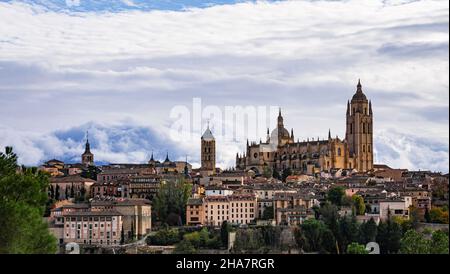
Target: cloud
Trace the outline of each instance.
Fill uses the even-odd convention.
[[[183,7],[176,1],[158,1],[168,6],[151,7],[157,1],[135,1],[131,6],[119,1],[80,1],[81,6],[66,8],[61,1],[0,1],[0,124],[1,144],[13,144],[24,148],[21,155],[26,163],[35,163],[53,154],[78,156],[79,152],[63,150],[63,146],[75,146],[66,139],[55,136],[56,132],[85,127],[88,122],[120,128],[124,135],[134,134],[124,129],[122,121],[132,121],[133,128],[149,128],[160,134],[166,132],[174,121],[168,115],[177,104],[192,108],[193,97],[201,98],[204,106],[214,105],[222,109],[226,106],[282,106],[286,128],[294,128],[295,136],[301,139],[326,137],[330,127],[334,135],[344,136],[346,102],[354,93],[357,79],[361,77],[364,91],[373,104],[375,119],[375,139],[394,128],[404,136],[413,136],[410,143],[426,140],[417,145],[424,150],[448,159],[448,153],[438,145],[448,141],[448,75],[449,71],[448,52],[448,1],[210,1],[220,5],[204,5],[205,1],[190,1]],[[134,146],[136,137],[118,138],[123,145],[109,146],[108,134],[117,134],[103,129],[102,141],[105,160],[143,161],[148,145]],[[426,158],[417,163],[405,149],[398,149],[389,141],[375,143],[386,156],[378,159],[391,163],[423,168],[435,166],[436,159]],[[225,141],[217,144],[224,151],[219,162],[225,166],[232,165],[236,152],[242,152],[246,138],[233,142]],[[161,151],[173,147],[194,159],[198,158],[198,142],[190,140],[174,140],[169,145],[161,144]],[[263,128],[257,135],[264,139],[265,133]]]

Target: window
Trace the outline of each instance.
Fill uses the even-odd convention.
[[[341,156],[341,148],[338,148],[337,151],[338,156]]]
[[[368,152],[371,152],[371,149],[369,144],[367,148]]]
[[[365,152],[365,145],[362,146],[362,151]]]

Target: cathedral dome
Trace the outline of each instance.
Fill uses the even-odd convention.
[[[366,96],[363,92],[362,90],[362,86],[360,82],[360,80],[358,80],[357,89],[356,93],[353,95],[352,100],[352,101],[356,100],[361,101],[367,101],[367,97]]]
[[[278,141],[285,140],[289,139],[289,133],[287,129],[285,128],[276,128],[272,131],[270,140],[273,141],[278,140]],[[280,138],[282,140],[279,140]]]

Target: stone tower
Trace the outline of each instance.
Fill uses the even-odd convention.
[[[85,166],[93,165],[94,163],[94,156],[90,151],[90,146],[88,138],[88,132],[86,136],[87,137],[85,146],[85,150],[83,154],[82,155],[82,164],[87,165]]]
[[[357,90],[350,102],[347,102],[346,123],[346,140],[348,144],[349,156],[354,158],[354,167],[350,162],[348,167],[357,169],[359,171],[365,172],[373,169],[373,116],[371,103],[366,97],[362,90],[361,82],[358,79]]]
[[[215,147],[215,139],[209,127],[209,122],[207,128],[201,138],[201,169],[207,173],[207,174],[211,175],[215,173],[216,161],[216,157],[215,159],[216,154]]]

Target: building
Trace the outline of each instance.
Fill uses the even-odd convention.
[[[209,122],[207,128],[201,138],[201,173],[208,176],[210,175],[214,175],[215,174],[216,166],[216,156],[215,139],[209,127]]]
[[[88,166],[94,165],[94,156],[92,152],[91,154],[89,140],[88,141],[88,137],[87,135],[85,146],[85,150],[81,157],[82,161],[81,161],[83,165]]]
[[[64,238],[64,243],[74,242],[79,244],[90,245],[116,245],[120,244],[122,223],[122,214],[117,211],[112,210],[108,211],[75,211],[64,213],[64,228],[63,232]]]
[[[284,120],[280,109],[277,121],[277,126],[270,135],[268,128],[266,141],[247,143],[245,153],[236,155],[236,168],[243,170],[252,170],[258,174],[262,174],[266,168],[281,170],[288,168],[297,173],[315,174],[325,170],[329,171],[332,169],[355,169],[361,172],[365,172],[373,169],[373,116],[372,105],[363,92],[360,81],[358,81],[357,89],[350,102],[347,102],[346,121],[346,134],[343,141],[337,136],[333,139],[329,130],[327,139],[320,139],[303,141],[295,140],[293,129],[289,132],[284,126]]]
[[[77,196],[84,192],[88,197],[91,192],[91,188],[97,181],[87,178],[82,177],[77,174],[75,175],[60,177],[50,177],[50,185],[53,189],[55,194],[55,200],[56,198],[56,192],[60,193],[59,194],[59,199],[68,199],[71,194],[73,189],[74,196]]]
[[[315,205],[319,205],[319,201],[313,196],[309,194],[305,194],[297,192],[278,192],[274,194],[273,199],[273,205],[275,221],[277,225],[294,225],[301,224],[305,219],[310,217],[314,217],[314,212],[310,209]]]
[[[152,223],[151,222],[151,206],[150,201],[143,199],[114,199],[112,200],[93,200],[90,205],[91,211],[106,211],[111,210],[116,211],[120,213],[122,217],[122,228],[127,239],[134,238],[132,239],[139,238],[138,239],[150,232]]]
[[[380,220],[385,221],[390,217],[388,216],[394,217],[398,217],[406,219],[409,219],[409,210],[412,205],[412,197],[396,197],[384,199],[379,201],[379,212]]]
[[[220,226],[225,221],[231,224],[238,225],[249,224],[256,219],[257,209],[257,200],[255,195],[251,194],[234,194],[225,196],[226,195],[207,196],[203,198],[193,198],[189,199],[186,209],[187,223],[189,225],[199,225]]]
[[[203,225],[205,220],[204,214],[205,214],[202,198],[190,198],[187,203],[186,212],[186,225],[190,226],[195,225]]]

